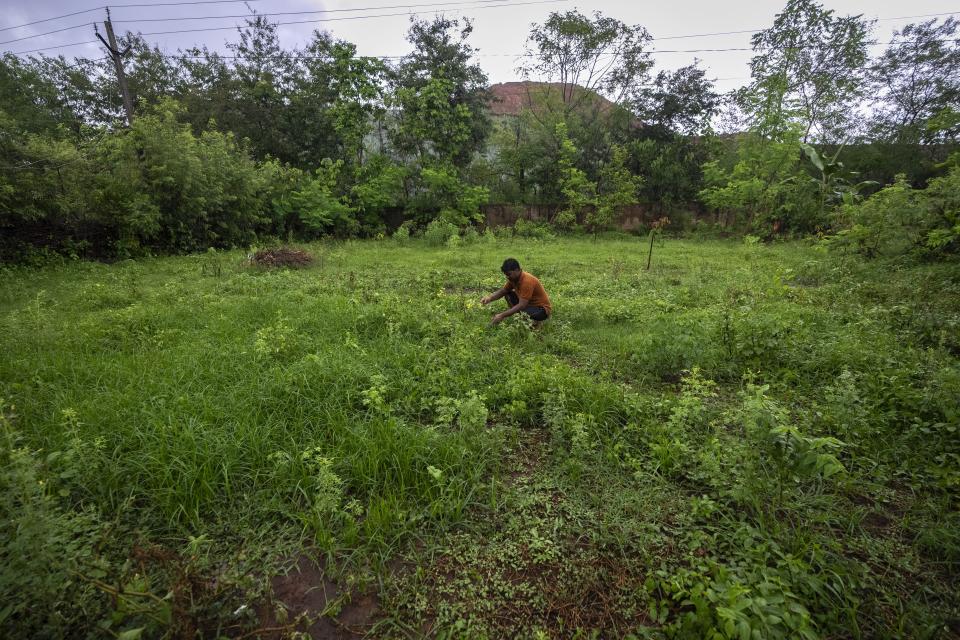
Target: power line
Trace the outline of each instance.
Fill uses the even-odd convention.
[[[34,21],[14,26],[0,28],[0,32],[4,31],[11,30],[33,25],[56,20],[63,18],[75,16],[100,10],[104,8],[103,6],[66,14],[59,16]]]
[[[141,18],[133,20],[113,20],[113,24],[125,24],[147,22],[162,22],[177,21],[223,19],[248,18],[260,16],[265,17],[292,15],[319,14],[364,11],[384,9],[410,8],[444,6],[455,6],[469,4],[484,4],[498,2],[504,2],[504,0],[469,0],[462,2],[441,2],[414,4],[377,6],[373,7],[362,7],[347,9],[342,9],[268,13],[260,14],[242,14],[211,16],[179,17],[165,18]],[[76,29],[88,27],[90,23],[81,24],[0,42],[0,45],[7,44]]]
[[[25,36],[18,38],[0,42],[0,45],[12,43],[30,39],[37,38],[53,34],[80,28],[88,27],[91,23],[84,23],[84,24],[67,27],[42,33]]]
[[[200,5],[245,2],[256,2],[261,0],[200,0],[198,1],[137,4],[129,4],[109,5],[113,8],[123,8],[165,6]],[[105,5],[75,12],[38,20],[18,25],[0,28],[0,32],[15,29],[83,14],[108,8]]]
[[[503,2],[505,0],[469,0],[465,2],[446,2],[397,5],[385,5],[344,9],[286,12],[278,12],[259,14],[238,14],[211,16],[190,16],[166,18],[143,18],[132,20],[115,20],[116,24],[128,24],[132,23],[247,18],[256,15],[267,17],[324,13],[336,13],[401,8],[415,8],[433,6],[455,6],[467,4]],[[764,29],[752,29],[658,37],[651,38],[651,41],[657,41],[728,35],[753,34]],[[236,2],[242,0],[208,0],[201,2],[180,2],[168,3],[112,5],[113,8],[155,6],[216,4],[227,2]],[[86,27],[88,23],[73,26],[0,42],[1,45]],[[939,13],[883,18],[877,18],[876,21],[887,21],[955,15],[960,12],[943,12]],[[181,33],[232,29],[232,26],[203,29],[145,33],[141,35],[163,35]],[[94,11],[105,8],[105,6],[48,19],[46,21]],[[294,22],[278,23],[278,25],[303,24],[311,21]],[[395,13],[385,16],[370,15],[366,17],[389,17]],[[703,49],[704,52],[718,51],[720,49]],[[19,26],[25,26],[45,21],[43,20]],[[7,27],[0,30],[4,31],[18,27]],[[36,49],[22,53],[34,52],[44,49]],[[566,0],[552,0],[557,2]],[[65,47],[74,45],[60,45]],[[359,17],[346,19],[359,19]]]
[[[344,17],[270,23],[276,26],[280,26],[321,23],[364,19],[416,15],[423,12],[402,12],[398,13],[370,14]],[[525,2],[510,2],[502,4],[487,4],[482,6],[466,7],[464,9],[476,10],[496,8],[502,8],[531,5],[550,4],[569,2],[571,0],[537,0]],[[166,31],[141,33],[142,36],[155,35],[164,35],[199,32],[233,30],[239,28],[235,26]],[[484,2],[496,2],[499,0],[478,0]]]
[[[951,15],[956,15],[960,12],[945,12],[941,13],[928,14],[920,15],[904,16],[885,18],[877,18],[876,21],[888,21],[906,19],[911,19],[942,16]]]
[[[748,33],[753,34],[765,30],[764,28],[753,29],[695,34],[670,36],[655,38],[651,40],[666,40],[692,38],[725,35],[743,34]],[[952,15],[956,15],[960,12],[944,12],[941,13],[883,18],[877,18],[876,21],[888,21],[943,16]]]
[[[98,41],[94,40],[87,41],[73,43],[51,46],[16,52],[10,52],[14,55],[21,55],[54,49],[62,49],[89,44],[97,44]]]
[[[116,24],[148,22],[182,21],[193,20],[226,19],[257,17],[270,17],[279,16],[353,12],[387,9],[412,8],[483,3],[504,2],[504,0],[468,0],[464,2],[442,2],[396,5],[385,5],[370,7],[305,11],[285,12],[274,12],[259,14],[222,15],[214,16],[198,16],[167,18],[141,18],[133,20],[114,20]]]
[[[467,2],[429,3],[414,5],[397,5],[405,7],[461,5],[466,4],[485,3],[481,6],[467,7],[467,9],[482,9],[566,2],[570,0],[540,0],[533,2],[514,2],[498,4],[491,4],[504,0],[471,0]],[[429,12],[406,12],[402,13],[374,14],[300,21],[294,21],[271,23],[277,26],[319,23],[373,18],[415,15]],[[654,50],[648,53],[707,53],[742,51],[752,51],[753,47],[728,47],[726,48],[707,48],[680,50]],[[221,27],[139,33],[143,36],[156,35],[167,35],[198,32],[231,30],[241,28],[234,25],[227,27]],[[738,31],[682,35],[651,38],[651,41],[745,33],[754,33],[755,29]],[[88,44],[96,44],[96,40],[92,40],[16,52],[12,55],[20,55],[55,49],[66,48]],[[886,21],[892,20],[955,15],[960,12],[945,12],[945,13],[904,16],[877,19]],[[479,54],[485,57],[525,57],[527,54]],[[339,11],[356,11],[373,9],[378,7],[323,11],[330,14]],[[899,42],[874,42],[865,43],[871,45],[891,45]],[[403,56],[370,56],[382,58],[398,58]],[[198,3],[169,3],[172,4],[207,4],[209,1]],[[316,12],[288,12],[293,14],[306,13],[320,13]],[[810,47],[798,46],[793,49],[801,49]],[[958,40],[943,40],[942,42],[955,42]],[[218,0],[224,2],[232,2],[237,0]],[[139,5],[118,5],[122,6],[141,6]],[[392,8],[387,5],[379,8]],[[266,15],[284,15],[282,14],[262,14]],[[116,21],[120,22],[137,22],[135,21]],[[163,20],[177,20],[172,18]]]
[[[563,3],[571,0],[540,0],[525,2],[505,2],[501,0],[470,0],[466,2],[442,3],[430,3],[424,6],[436,6],[441,8],[450,5],[487,3],[480,6],[464,7],[464,9],[475,9],[506,8],[518,6]],[[325,18],[312,20],[276,22],[270,24],[277,26],[320,23],[377,18],[416,15],[429,12],[422,11],[380,14],[369,14],[336,18]],[[218,31],[235,30],[239,28],[238,24],[226,27],[218,27],[139,33],[143,36]],[[18,55],[56,49],[66,48],[88,44],[96,44],[95,40],[86,41],[32,49],[12,53]],[[488,4],[500,1],[502,4]]]

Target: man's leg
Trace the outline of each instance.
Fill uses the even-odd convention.
[[[546,311],[543,307],[528,307],[525,310],[533,322],[532,328],[536,330],[540,328],[543,322],[549,317]]]
[[[541,322],[545,320],[549,317],[547,313],[545,308],[541,307],[533,306],[529,306],[524,310],[530,317],[530,318],[536,322]]]
[[[511,308],[517,304],[518,304],[519,300],[518,294],[514,291],[508,291],[504,297],[507,303],[508,308]]]

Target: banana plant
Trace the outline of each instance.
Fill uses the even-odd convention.
[[[818,186],[820,205],[820,213],[823,214],[828,199],[838,203],[851,204],[858,202],[863,198],[862,191],[869,186],[879,186],[878,182],[868,180],[853,184],[847,178],[857,176],[857,172],[845,172],[843,163],[837,159],[847,143],[846,139],[830,157],[822,155],[810,144],[802,143],[800,145],[806,156],[819,172],[819,176],[810,180]]]

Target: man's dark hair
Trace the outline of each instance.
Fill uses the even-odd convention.
[[[520,269],[520,265],[518,261],[513,258],[507,258],[503,263],[501,269],[502,273],[507,273],[507,272]]]

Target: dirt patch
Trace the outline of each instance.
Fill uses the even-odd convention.
[[[531,478],[537,469],[541,467],[548,453],[550,433],[547,427],[529,429],[524,431],[516,448],[509,457],[507,463],[509,470],[509,484],[511,485],[523,480]]]
[[[250,636],[266,640],[282,640],[297,631],[306,633],[311,639],[338,640],[363,636],[377,618],[380,611],[378,597],[374,594],[358,594],[344,590],[332,580],[310,559],[303,555],[288,574],[275,576],[271,581],[272,597],[257,608],[261,631]]]
[[[267,249],[257,251],[251,258],[251,262],[256,265],[269,268],[284,267],[290,267],[294,268],[306,266],[313,262],[313,256],[303,250],[290,247],[279,247],[281,248]]]

